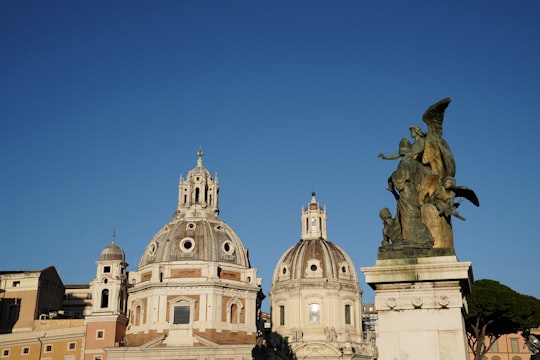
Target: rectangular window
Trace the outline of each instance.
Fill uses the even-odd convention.
[[[12,287],[20,287],[20,281],[13,281],[12,283]]]
[[[190,320],[190,307],[188,306],[175,306],[174,309],[174,324],[189,324]]]
[[[310,325],[319,324],[320,322],[320,305],[315,303],[309,305],[309,323]]]
[[[23,347],[22,350],[21,354],[24,355],[28,355],[30,352],[30,348],[28,347]]]
[[[494,340],[496,341],[492,344],[491,350],[490,348],[490,352],[498,353],[499,351],[498,344],[498,340]]]
[[[279,315],[280,313],[279,324],[280,326],[284,326],[285,324],[285,308],[282,304],[280,307],[279,305]]]
[[[94,360],[102,360],[102,356],[100,355],[96,355],[95,357],[94,355]]]
[[[345,323],[346,325],[350,325],[351,323],[351,309],[349,304],[346,304],[345,307]]]
[[[45,348],[45,352],[52,352],[53,346],[51,345],[46,345]]]
[[[4,349],[2,352],[2,357],[8,357],[9,355],[9,351],[10,353],[9,349]]]
[[[111,267],[109,266],[104,266],[103,271],[105,273],[110,273],[111,271]]]
[[[519,340],[516,338],[512,338],[510,339],[511,343],[511,348],[513,353],[518,353],[519,351]]]
[[[10,304],[8,310],[8,320],[11,322],[15,321],[18,319],[19,309],[19,305],[17,304]]]
[[[76,344],[75,342],[71,342],[69,343],[68,344],[68,350],[75,350],[76,348]]]
[[[96,333],[96,339],[103,339],[104,337],[104,330],[97,330]]]

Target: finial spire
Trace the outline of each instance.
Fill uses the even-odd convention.
[[[198,167],[202,167],[203,159],[202,161],[203,154],[202,147],[200,147],[197,153],[198,157],[197,164]]]
[[[116,233],[115,228],[113,230],[112,237],[112,241],[113,245],[115,243]]]

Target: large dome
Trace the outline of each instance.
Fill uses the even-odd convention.
[[[176,261],[197,261],[228,262],[246,267],[249,267],[247,252],[237,235],[227,224],[220,220],[203,218],[194,218],[190,219],[176,219],[170,222],[159,231],[148,244],[140,260],[139,269],[149,264]]]
[[[181,175],[178,187],[178,204],[171,220],[158,231],[148,243],[140,259],[138,270],[130,273],[128,306],[131,310],[129,326],[126,330],[126,340],[136,357],[140,356],[140,348],[161,348],[164,355],[187,352],[197,359],[199,354],[218,354],[222,345],[230,349],[236,344],[252,348],[258,328],[257,316],[263,296],[257,276],[257,269],[251,268],[246,250],[236,233],[219,217],[219,187],[217,176],[213,177],[203,166],[202,151],[199,149],[196,167],[189,171],[185,179]],[[197,354],[189,349],[202,348]],[[128,352],[126,358],[133,358]]]
[[[185,179],[180,177],[179,187],[178,204],[173,220],[164,226],[152,239],[148,244],[140,260],[139,269],[149,264],[182,261],[224,262],[250,268],[247,251],[234,231],[222,220],[218,219],[219,187],[217,176],[213,178],[210,173],[203,165],[202,157],[203,153],[199,149],[198,154],[197,166],[189,171]]]
[[[274,272],[273,283],[285,281],[315,279],[320,278],[340,280],[349,280],[357,282],[356,272],[353,263],[347,254],[337,245],[329,241],[321,239],[313,239],[309,240],[301,240],[285,252],[278,262]]]

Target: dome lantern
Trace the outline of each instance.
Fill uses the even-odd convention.
[[[211,175],[209,171],[203,166],[203,152],[200,148],[197,153],[198,158],[196,167],[189,171],[185,180],[181,175],[178,187],[178,205],[174,217],[178,219],[183,218],[189,218],[202,217],[210,219],[217,219],[219,214],[218,201],[219,187],[216,174],[215,180]]]

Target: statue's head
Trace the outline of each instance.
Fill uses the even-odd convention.
[[[443,185],[445,188],[449,188],[457,186],[456,185],[456,180],[455,178],[451,176],[446,176],[443,181]]]
[[[385,207],[386,208],[381,209],[379,215],[381,219],[387,219],[392,217],[391,213],[389,209]]]
[[[425,133],[422,129],[422,128],[416,125],[411,125],[409,129],[412,137],[414,137],[417,135],[421,137],[424,137],[425,135]]]

